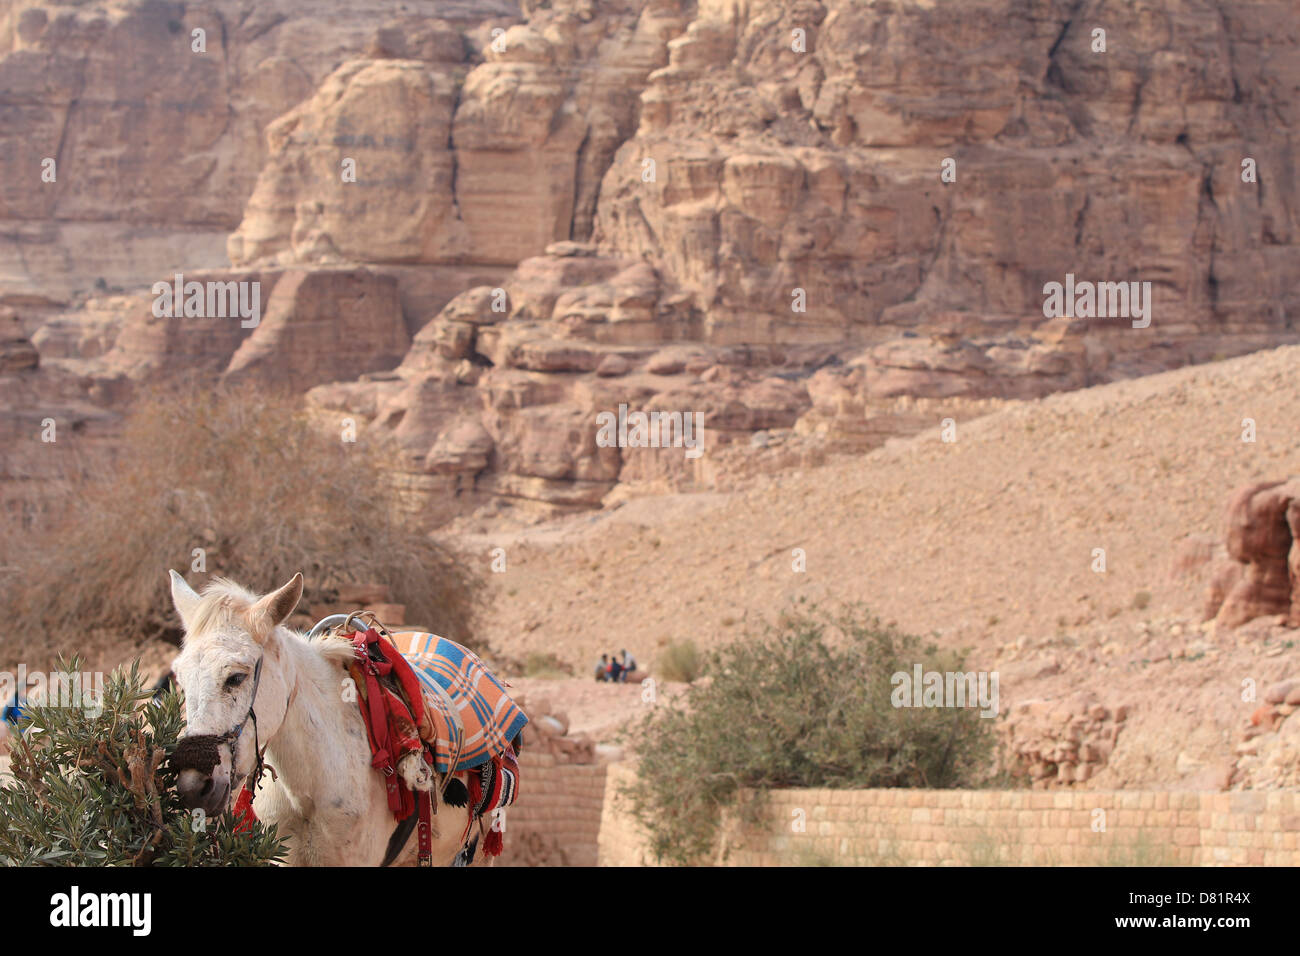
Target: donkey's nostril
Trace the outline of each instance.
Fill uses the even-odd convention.
[[[179,774],[177,780],[177,790],[183,801],[187,807],[193,808],[199,805],[209,798],[217,785],[212,776],[192,769],[186,769]]]

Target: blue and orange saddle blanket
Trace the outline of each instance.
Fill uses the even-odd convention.
[[[453,754],[457,754],[454,772],[468,771],[507,751],[529,720],[511,698],[504,687],[473,652],[449,639],[423,632],[396,632],[391,635],[392,644],[414,671],[423,691],[426,706],[433,711],[435,767],[441,774],[446,771]]]
[[[475,821],[481,823],[484,856],[497,856],[503,848],[500,827],[486,828],[485,817],[512,804],[518,796],[520,733],[529,720],[478,656],[454,641],[425,632],[411,631],[384,633],[373,628],[351,635],[357,656],[349,671],[356,685],[371,744],[373,766],[385,773],[390,808],[399,822],[418,812],[422,853],[428,846],[429,815],[436,814],[436,791],[440,788],[447,803],[470,807],[465,839]],[[443,786],[435,789],[432,801],[410,790],[400,774],[392,772],[400,760],[418,752],[427,765],[443,776]]]

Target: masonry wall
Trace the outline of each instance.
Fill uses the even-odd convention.
[[[807,790],[773,791],[762,827],[745,831],[723,822],[728,865],[1242,865],[1300,865],[1300,793],[1283,791],[1221,793],[1129,791],[1033,791]],[[599,837],[600,865],[646,865],[644,840],[612,795],[631,767],[615,766],[610,769]]]
[[[503,852],[496,866],[596,866],[598,861],[597,844],[604,804],[606,765],[561,763],[554,755],[525,749],[520,756],[520,793],[517,804],[507,811]]]
[[[609,765],[606,780],[606,784],[598,842],[599,846],[599,866],[646,866],[655,865],[646,850],[645,839],[633,819],[627,813],[623,802],[618,795],[619,790],[634,777],[634,767],[627,763]]]

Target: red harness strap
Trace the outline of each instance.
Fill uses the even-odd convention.
[[[389,725],[386,694],[378,678],[389,673],[393,667],[387,660],[375,661],[368,654],[368,645],[375,643],[380,636],[372,628],[363,634],[357,634],[353,642],[357,650],[357,659],[366,684],[366,706],[362,710],[372,753],[371,766],[384,774],[389,809],[402,819],[415,809],[403,799],[402,788],[396,772],[394,756],[390,749]]]
[[[354,636],[353,643],[356,648],[356,659],[366,684],[365,703],[361,710],[372,750],[372,767],[384,773],[389,807],[398,821],[406,820],[412,813],[417,813],[418,865],[431,865],[432,818],[432,794],[428,792],[412,792],[396,771],[396,762],[402,755],[393,753],[404,744],[420,746],[421,755],[428,765],[433,763],[429,750],[418,738],[417,730],[424,716],[422,692],[417,679],[398,651],[372,627]],[[402,689],[404,701],[380,683],[379,678],[391,673]],[[369,653],[370,646],[378,644],[382,660],[375,660]],[[394,737],[393,723],[405,728]]]

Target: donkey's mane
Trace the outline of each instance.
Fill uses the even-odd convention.
[[[203,588],[188,629],[189,633],[199,633],[237,621],[246,624],[249,613],[261,597],[227,578],[215,577]],[[279,635],[292,637],[312,649],[329,662],[345,665],[354,658],[354,648],[350,641],[326,634],[309,641],[302,633],[282,625],[276,630]]]
[[[199,601],[194,610],[188,628],[189,633],[200,633],[226,624],[238,617],[244,617],[259,597],[231,580],[215,576],[202,590]]]
[[[322,635],[308,643],[327,661],[345,666],[353,660],[356,652],[353,644],[349,640],[329,635]],[[295,634],[300,640],[307,641],[302,635]]]

